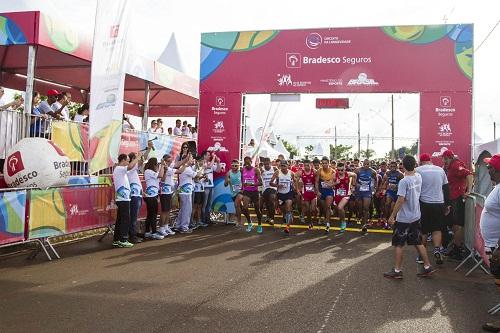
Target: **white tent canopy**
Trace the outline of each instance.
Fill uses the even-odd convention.
[[[278,140],[276,146],[275,145],[275,150],[276,150],[285,156],[285,157],[287,160],[290,156],[290,154],[286,148],[281,140]]]
[[[326,156],[324,147],[323,147],[321,143],[318,142],[311,153],[312,156]]]

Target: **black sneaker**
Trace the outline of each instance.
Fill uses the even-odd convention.
[[[427,267],[429,268],[423,268],[423,270],[421,272],[417,273],[417,276],[422,277],[427,277],[432,275],[432,273],[436,270],[431,266]]]
[[[328,234],[329,234],[330,230],[330,226],[328,223],[325,228],[325,233]]]
[[[419,264],[424,264],[424,262],[422,258],[420,257],[422,256],[417,256],[415,260],[416,263]]]
[[[312,223],[309,223],[308,228],[308,230],[313,230],[314,226]]]
[[[387,278],[396,279],[403,279],[403,273],[402,271],[396,272],[394,268],[393,268],[389,271],[384,273],[383,276]]]

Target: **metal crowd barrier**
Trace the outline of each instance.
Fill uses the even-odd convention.
[[[9,110],[0,111],[0,159],[5,159],[8,152],[11,148],[13,146],[23,137],[22,132],[22,119],[23,117],[21,112]]]
[[[482,246],[477,244],[476,240],[478,236],[481,237],[479,223],[478,209],[482,210],[484,206],[485,197],[477,193],[473,193],[465,198],[465,208],[464,238],[464,246],[471,252],[455,269],[456,272],[467,262],[472,259],[474,265],[464,276],[468,276],[479,267],[487,274],[491,274],[486,266],[485,268],[484,253],[484,243]]]

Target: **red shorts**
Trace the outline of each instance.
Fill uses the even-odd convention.
[[[337,205],[338,205],[343,198],[345,198],[349,199],[351,197],[347,196],[337,196],[337,194],[334,198],[334,204]]]
[[[314,192],[303,192],[302,195],[302,199],[305,201],[311,201],[315,199],[316,197],[316,193]]]

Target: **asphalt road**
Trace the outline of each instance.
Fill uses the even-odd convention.
[[[382,273],[392,267],[392,253],[389,242],[391,235],[348,233],[342,236],[326,235],[319,231],[296,230],[288,237],[277,231],[266,228],[264,235],[250,234],[230,226],[221,225],[187,235],[179,235],[160,241],[150,241],[129,249],[112,249],[110,237],[100,244],[94,238],[58,248],[63,259],[49,262],[41,255],[31,261],[25,261],[25,255],[0,259],[0,332],[293,332],[480,332],[482,323],[491,318],[485,311],[500,301],[491,279],[478,270],[468,278],[463,277],[465,270],[453,273],[454,262],[446,262],[430,279],[417,278],[414,248],[406,248],[403,281],[383,279]]]

